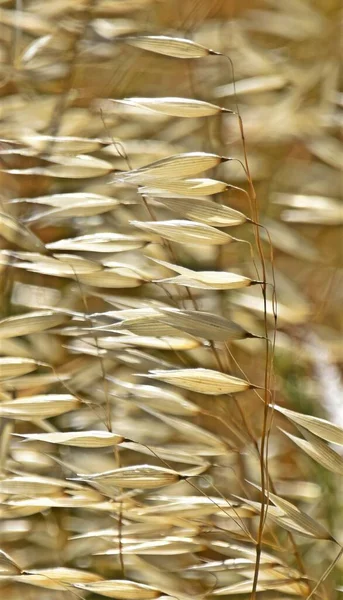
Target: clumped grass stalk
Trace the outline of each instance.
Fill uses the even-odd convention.
[[[244,3],[185,0],[77,0],[73,2],[4,2],[0,10],[1,47],[0,134],[1,179],[0,254],[2,312],[0,322],[0,586],[6,600],[23,598],[42,600],[116,598],[120,600],[246,598],[250,600],[339,599],[342,587],[342,507],[343,441],[341,391],[340,237],[343,218],[339,193],[341,157],[341,75],[338,64],[338,1]]]

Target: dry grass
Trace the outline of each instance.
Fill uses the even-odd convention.
[[[0,7],[1,56],[0,124],[1,188],[0,453],[0,586],[6,600],[141,599],[179,600],[212,599],[287,600],[294,598],[338,600],[343,589],[342,534],[343,415],[342,410],[342,208],[339,179],[342,162],[342,75],[338,62],[341,9],[337,0],[296,0],[235,3],[209,0],[53,0],[23,2],[4,1]]]

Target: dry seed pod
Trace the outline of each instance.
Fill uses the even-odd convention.
[[[0,235],[8,241],[15,244],[21,248],[31,251],[39,251],[44,253],[45,249],[44,245],[38,237],[34,235],[31,231],[20,224],[12,217],[4,213],[0,213]]]
[[[343,429],[340,427],[324,419],[300,413],[276,405],[272,408],[283,414],[291,421],[301,426],[322,439],[339,445],[343,445]]]
[[[57,568],[33,570],[26,570],[16,577],[15,580],[21,583],[25,583],[36,586],[45,588],[51,590],[65,590],[66,586],[75,584],[76,583],[89,583],[103,580],[100,576],[93,573],[76,569],[61,567],[55,567]]]
[[[33,475],[35,476],[17,476],[5,478],[0,480],[0,494],[24,496],[30,497],[35,496],[46,496],[53,495],[62,488],[68,487],[68,483],[63,480],[59,481],[47,478],[40,477]]]
[[[90,201],[86,203],[75,204],[71,207],[51,209],[36,214],[29,218],[26,222],[31,223],[39,221],[50,222],[55,222],[56,219],[64,219],[72,217],[85,217],[99,215],[111,211],[116,207],[116,203],[108,201],[101,204]]]
[[[168,516],[174,513],[183,518],[197,519],[202,516],[216,514],[228,514],[233,516],[238,514],[239,509],[239,505],[223,498],[211,496],[165,496],[157,495],[155,496],[150,496],[150,500],[155,503],[151,506],[138,507],[131,512],[138,515],[154,515],[158,516],[163,515]]]
[[[121,443],[125,438],[122,436],[106,431],[94,431],[88,430],[79,432],[75,431],[63,432],[57,432],[38,434],[14,434],[24,438],[26,441],[35,440],[55,444],[88,448],[98,448],[116,445]]]
[[[63,264],[66,269],[71,269],[74,273],[88,273],[102,270],[101,265],[93,260],[89,260],[74,254],[61,253],[57,254],[57,253],[53,255],[55,259],[51,259]],[[83,315],[79,313],[73,313],[72,316],[83,319]]]
[[[138,385],[123,381],[115,378],[109,377],[110,381],[115,385],[114,390],[121,396],[127,398],[128,401],[136,402],[172,415],[194,415],[199,413],[199,409],[194,403],[183,397],[180,393],[173,390],[168,390],[158,386],[146,385]]]
[[[174,443],[171,447],[157,446],[151,446],[147,447],[134,442],[124,442],[121,447],[145,454],[151,457],[156,457],[156,455],[161,459],[166,461],[189,464],[198,465],[207,470],[211,465],[198,453],[202,451],[206,454],[206,447],[200,448],[185,444],[183,447],[174,445]]]
[[[159,306],[168,306],[164,303],[156,301],[156,309],[154,306],[154,302],[152,302],[152,306],[141,306],[139,299],[132,298],[132,308],[130,308],[130,298],[125,298],[118,294],[117,303],[114,296],[112,299],[114,305],[118,304],[118,307],[124,304],[129,308],[118,308],[118,310],[106,311],[99,313],[94,313],[91,317],[98,319],[110,318],[119,319],[118,323],[114,323],[116,326],[121,324],[126,320],[139,320],[144,317],[148,318],[159,314],[157,308]],[[110,296],[108,300],[110,303]]]
[[[197,289],[208,289],[221,290],[234,289],[248,286],[255,282],[248,278],[234,273],[222,272],[208,272],[194,272],[194,275],[190,276],[186,276],[180,275],[172,278],[157,280],[162,283],[169,283]]]
[[[94,152],[102,147],[103,143],[100,139],[93,139],[77,136],[59,136],[45,135],[34,133],[36,134],[24,134],[22,138],[23,142],[39,152],[44,151],[48,144],[52,143],[55,152],[63,154],[77,155],[86,154],[90,152]]]
[[[200,178],[198,179],[172,180],[155,179],[152,186],[142,186],[139,191],[142,194],[150,196],[160,196],[174,194],[185,196],[204,196],[217,194],[229,189],[229,185],[224,182],[207,178]]]
[[[143,247],[150,238],[145,235],[132,235],[109,232],[100,232],[98,233],[90,234],[68,239],[63,239],[47,244],[47,249],[58,250],[69,250],[91,252],[104,252],[111,253],[132,250]]]
[[[113,270],[117,270],[120,275],[130,276],[134,275],[139,277],[143,280],[149,281],[151,278],[150,274],[147,270],[129,263],[123,262],[118,262],[117,260],[113,260],[112,257],[108,258],[105,257],[101,259],[102,264],[106,267],[108,267]]]
[[[142,49],[172,57],[187,59],[204,57],[210,55],[219,55],[221,54],[194,42],[191,40],[180,38],[175,38],[161,35],[163,36],[139,36],[122,38],[128,44]]]
[[[17,337],[31,334],[35,332],[40,332],[57,326],[69,320],[70,318],[67,314],[57,313],[52,310],[51,311],[45,310],[47,311],[34,311],[25,314],[7,318],[0,321],[0,339]]]
[[[131,224],[141,229],[157,234],[166,239],[179,243],[201,245],[222,245],[230,242],[234,239],[227,234],[212,227],[204,224],[193,221],[181,220],[169,220],[167,221],[152,221],[148,222],[136,221],[132,221]]]
[[[116,208],[119,201],[113,198],[99,197],[99,199],[87,198],[87,197],[83,200],[79,199],[78,201],[71,202],[67,199],[63,199],[63,202],[51,201],[46,203],[57,207],[55,208],[45,210],[33,215],[26,219],[26,223],[31,223],[40,220],[52,220],[56,217],[59,219],[69,217],[83,217],[96,215],[111,211]]]
[[[216,203],[208,199],[195,197],[190,199],[178,197],[170,198],[164,198],[158,197],[153,199],[162,204],[171,210],[191,219],[216,227],[228,227],[238,225],[250,220],[242,213],[224,205]]]
[[[134,170],[127,171],[117,176],[120,179],[141,182],[152,181],[161,177],[165,177],[181,179],[185,177],[192,176],[217,166],[231,159],[212,154],[203,152],[190,152],[175,155],[164,158]]]
[[[4,417],[13,418],[23,420],[41,419],[54,417],[79,408],[81,404],[79,400],[70,394],[48,394],[29,397],[23,397],[16,400],[0,403],[0,415]],[[33,360],[31,362],[35,364]]]
[[[270,492],[269,496],[273,503],[279,508],[295,523],[305,530],[307,530],[309,534],[318,539],[332,539],[332,537],[326,529],[320,525],[320,524],[298,508],[289,502]]]
[[[223,108],[210,103],[194,99],[171,97],[148,98],[133,97],[121,100],[113,100],[113,102],[119,102],[142,107],[171,116],[189,118],[193,118],[209,116],[225,112],[233,113],[229,109]]]
[[[48,160],[53,164],[45,167],[35,167],[24,169],[11,169],[5,170],[5,172],[18,175],[39,175],[49,177],[77,179],[100,177],[109,173],[114,170],[110,162],[87,155],[80,155],[73,157],[63,156],[50,156]]]
[[[51,276],[74,278],[73,277],[86,273],[92,273],[101,270],[101,265],[94,262],[75,255],[54,255],[59,258],[50,258],[47,260],[43,257],[38,258],[38,260],[32,260],[32,262],[16,262],[11,266],[33,272]]]
[[[114,598],[120,600],[152,600],[160,597],[160,592],[156,589],[150,586],[132,581],[121,579],[123,580],[109,580],[86,584],[75,584],[76,588],[81,589],[110,598]]]
[[[126,330],[136,335],[149,335],[152,337],[181,337],[181,333],[180,330],[165,323],[161,322],[159,314],[155,310],[153,314],[147,314],[136,317],[125,319],[118,324],[113,326],[113,329],[106,327],[101,327],[107,331],[112,331],[121,332],[122,330]]]
[[[201,337],[205,339],[222,342],[243,339],[247,337],[253,337],[241,327],[225,318],[211,313],[201,311],[172,309],[172,308],[165,309],[161,308],[162,318],[160,317],[162,321],[174,326],[196,337]]]
[[[250,567],[253,567],[255,563],[252,559],[242,558],[234,558],[221,561],[211,561],[197,565],[192,566],[189,568],[190,570],[211,571],[215,572],[222,571],[226,571],[233,570],[237,571],[242,570],[246,570]],[[274,562],[272,562],[267,566],[272,566]],[[260,566],[263,568],[263,564]]]
[[[48,256],[40,254],[36,252],[23,252],[3,251],[5,255],[9,255],[18,260],[12,264],[19,268],[23,264],[18,261],[22,261],[45,265],[52,268],[57,265],[61,265],[61,262],[77,267],[78,263],[87,264],[101,269],[96,262],[86,259],[75,254],[69,254],[65,253],[55,254]]]
[[[1,382],[5,389],[18,390],[26,390],[38,386],[44,386],[49,385],[53,383],[62,383],[70,378],[70,376],[66,374],[43,373],[36,375],[24,375],[10,379],[6,382]]]
[[[148,373],[150,374],[141,374],[144,376],[163,381],[191,391],[212,395],[227,394],[241,392],[253,387],[249,382],[243,380],[220,372],[202,368],[195,368],[193,369],[161,370],[155,370]]]
[[[314,460],[329,470],[340,475],[343,475],[343,458],[319,438],[307,432],[306,433],[307,441],[284,431],[282,432],[288,437]]]
[[[276,506],[268,505],[268,518],[282,528],[293,533],[301,534],[306,537],[320,539],[333,539],[327,531],[311,519],[301,512],[293,505],[283,500],[276,496],[281,506],[282,503],[285,509],[287,504],[287,512],[282,508],[277,505]],[[237,498],[244,502],[256,510],[257,514],[261,512],[262,506],[260,502],[253,501],[241,498],[237,496]],[[289,515],[292,511],[292,516]]]
[[[24,375],[33,371],[37,369],[38,364],[35,360],[27,358],[11,357],[0,357],[0,381]]]
[[[194,339],[178,337],[164,337],[158,338],[151,336],[134,335],[136,336],[123,335],[114,337],[100,338],[97,342],[97,347],[108,349],[116,349],[124,346],[128,346],[152,348],[164,350],[188,350],[196,348],[200,345],[198,341]],[[90,338],[89,343],[93,342]]]
[[[78,280],[82,283],[95,287],[112,288],[133,288],[138,287],[145,281],[129,270],[126,274],[121,274],[119,269],[104,269],[104,270],[91,273],[84,273],[78,276]]]
[[[173,283],[176,285],[181,285],[185,287],[189,287],[201,290],[232,290],[238,288],[245,287],[253,283],[249,278],[233,273],[204,271],[204,272],[199,271],[199,276],[193,278],[180,275],[177,277],[172,277],[169,279],[161,279],[160,283]]]
[[[287,85],[287,79],[281,75],[266,75],[268,76],[256,77],[252,77],[242,80],[237,81],[235,85],[232,83],[217,87],[214,93],[215,97],[218,98],[234,96],[237,94],[249,94],[268,92],[268,91],[281,89]]]
[[[121,552],[125,555],[135,554],[142,555],[164,555],[166,556],[178,554],[177,555],[187,554],[190,552],[200,552],[206,549],[206,545],[199,542],[191,538],[170,538],[166,537],[165,539],[151,540],[130,545],[124,545]],[[120,554],[121,550],[117,548],[98,553],[101,555],[116,555]]]
[[[255,548],[250,545],[249,542],[240,543],[239,541],[229,541],[222,544],[222,550],[219,550],[219,546],[211,543],[208,545],[214,549],[217,546],[219,552],[224,554],[242,556],[251,559],[255,563]],[[261,564],[264,564],[272,562],[274,564],[284,564],[280,558],[269,553],[265,551],[262,551],[261,556]]]
[[[106,202],[112,202],[116,205],[119,201],[112,197],[94,193],[84,192],[77,192],[75,193],[59,193],[31,198],[16,198],[10,201],[14,204],[21,203],[26,203],[52,206],[60,209],[69,207],[71,208],[75,205],[79,206],[82,203],[94,202],[94,206],[98,202],[100,206]]]
[[[308,593],[308,585],[301,581],[294,581],[294,578],[290,578],[280,581],[280,577],[273,580],[259,581],[256,587],[256,592],[267,592],[273,590],[277,590],[283,594],[287,593],[305,598]],[[254,587],[253,579],[237,583],[230,585],[218,587],[214,590],[213,595],[216,596],[226,596],[240,594],[251,594]],[[279,594],[278,596],[273,598],[279,598]]]
[[[138,488],[147,489],[167,486],[180,481],[180,475],[175,471],[160,467],[142,464],[144,465],[136,465],[117,469],[101,473],[97,473],[92,475],[79,475],[80,479],[110,484],[125,488]]]
[[[161,282],[168,282],[183,286],[201,289],[214,289],[218,290],[231,289],[249,286],[256,282],[239,274],[222,271],[193,271],[187,268],[164,261],[150,258],[155,262],[169,269],[180,273],[180,276],[164,279],[157,280]]]
[[[299,527],[299,530],[305,532],[310,536],[320,539],[332,539],[332,537],[327,530],[316,521],[297,507],[288,501],[275,494],[268,492],[268,495],[277,508],[283,512],[293,525],[294,528]],[[256,488],[262,492],[262,488],[254,484],[250,484]],[[276,515],[276,510],[274,514]]]

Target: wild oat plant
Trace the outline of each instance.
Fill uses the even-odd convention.
[[[339,60],[341,6],[339,0],[300,0],[252,2],[201,0],[2,0],[0,11],[1,299],[0,576],[1,594],[5,600],[61,600],[113,598],[120,600],[308,599],[339,600],[343,593],[342,527],[343,421],[341,375],[342,357],[342,202],[339,196],[342,159],[342,81]]]

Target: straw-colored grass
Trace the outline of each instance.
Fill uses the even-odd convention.
[[[180,0],[31,0],[0,3],[0,152],[1,164],[0,259],[1,280],[0,351],[0,585],[5,600],[58,600],[114,598],[118,600],[310,599],[339,600],[343,589],[342,536],[343,415],[342,406],[342,204],[340,193],[342,156],[342,83],[339,59],[339,0],[246,1]]]

